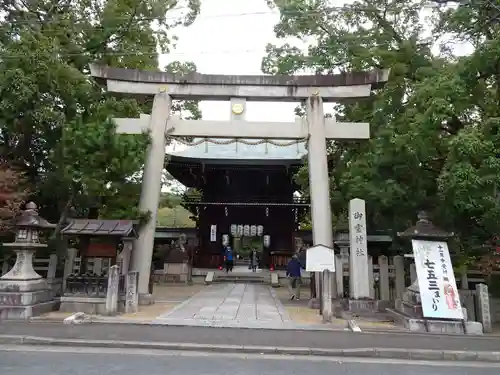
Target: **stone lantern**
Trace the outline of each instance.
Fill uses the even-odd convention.
[[[39,243],[39,231],[54,228],[54,226],[38,215],[36,203],[31,202],[26,205],[26,209],[12,222],[15,232],[15,242],[2,244],[5,248],[10,249],[16,253],[16,261],[12,269],[0,278],[0,311],[2,318],[13,319],[26,319],[51,310],[53,305],[52,293],[45,279],[36,272],[33,267],[33,257],[37,250],[48,247],[48,245]]]
[[[449,239],[454,236],[454,233],[449,233],[434,225],[430,220],[426,211],[420,211],[417,215],[417,221],[415,225],[407,229],[403,232],[398,232],[398,237],[410,240],[443,241],[445,242]],[[417,295],[420,293],[418,278],[417,276],[408,289],[411,292]]]

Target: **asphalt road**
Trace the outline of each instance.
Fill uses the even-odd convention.
[[[139,350],[76,348],[30,347],[0,346],[0,374],[33,375],[47,374],[56,375],[136,375],[140,374],[157,375],[173,374],[194,375],[252,375],[256,374],[277,375],[329,374],[342,375],[457,375],[497,375],[500,371],[500,364],[491,364],[451,362],[432,362],[434,363],[385,360],[351,359],[333,359],[309,357],[242,355],[230,355],[210,353],[180,352],[160,352]]]
[[[370,348],[391,348],[445,350],[484,351],[499,351],[500,345],[500,337],[484,336],[480,337],[455,335],[427,335],[395,333],[356,333],[341,331],[314,331],[219,328],[160,326],[119,324],[100,324],[66,325],[59,323],[30,323],[7,321],[0,323],[0,334],[34,336],[65,339],[64,338],[96,340],[140,341],[149,342],[190,343],[213,345],[240,345],[286,347],[299,347],[341,349]]]

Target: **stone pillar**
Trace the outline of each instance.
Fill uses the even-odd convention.
[[[417,283],[417,278],[416,267],[415,263],[411,263],[413,264],[410,264],[410,275],[411,283],[412,285],[416,283]]]
[[[69,275],[73,273],[75,260],[78,250],[73,248],[69,248],[68,250],[67,248],[67,254],[65,260],[64,270],[63,277],[63,294],[66,289],[66,280],[69,276]]]
[[[47,278],[48,282],[52,282],[53,279],[55,279],[56,272],[57,268],[58,260],[57,254],[51,254],[49,258],[48,269],[47,274]]]
[[[365,201],[357,198],[349,201],[349,215],[350,265],[349,275],[350,283],[350,298],[357,299],[371,298],[369,275],[366,233],[366,214]]]
[[[330,299],[336,299],[338,295],[337,286],[336,273],[332,273],[334,274],[329,274],[328,276],[330,279]],[[336,262],[334,257],[334,263],[336,266]]]
[[[151,138],[151,143],[148,150],[143,173],[142,186],[139,208],[142,211],[149,211],[151,216],[149,221],[140,228],[139,233],[139,237],[134,244],[134,250],[132,254],[132,265],[131,270],[139,272],[138,292],[143,298],[143,303],[150,303],[151,299],[148,288],[150,279],[151,265],[153,250],[157,211],[160,197],[164,165],[166,141],[165,135],[166,125],[170,113],[171,103],[171,97],[164,91],[155,95],[149,127]]]
[[[123,275],[128,273],[129,272],[131,256],[132,256],[133,246],[133,240],[131,239],[123,239],[123,248],[119,256],[121,260],[121,269],[120,271]]]
[[[336,255],[335,258],[335,268],[336,272],[335,273],[337,298],[344,298],[343,267],[344,264],[341,255]]]
[[[395,256],[393,259],[395,271],[395,281],[396,299],[401,299],[403,296],[405,289],[406,285],[405,284],[405,276],[404,257],[402,256]]]
[[[138,282],[138,273],[135,271],[131,271],[126,274],[126,294],[125,313],[134,313],[138,312],[138,305],[139,305],[137,288]]]
[[[329,181],[326,144],[325,123],[322,98],[318,96],[310,96],[306,102],[307,120],[309,129],[308,152],[309,184],[311,204],[312,232],[314,245],[322,245],[333,248],[333,236],[332,219],[329,190]],[[316,290],[319,291],[320,274],[315,274]],[[335,276],[330,273],[328,277]]]
[[[99,275],[99,276],[102,275],[102,267],[103,259],[101,258],[94,258],[93,266],[93,270],[92,270],[94,274]]]
[[[388,260],[387,256],[381,256],[378,258],[379,268],[379,272],[380,300],[385,301],[390,301],[390,295],[389,272],[389,267]]]
[[[488,286],[484,284],[476,284],[477,313],[478,312],[477,317],[479,322],[482,323],[484,333],[492,333],[492,326],[490,308],[490,301],[488,289]]]
[[[108,278],[108,285],[106,297],[106,313],[109,315],[116,315],[118,310],[118,304],[119,282],[119,272],[118,267],[119,266],[115,265],[110,268]]]
[[[374,285],[375,283],[375,279],[373,269],[373,261],[372,256],[368,256],[367,262],[368,276],[367,281],[368,279],[368,283],[369,297],[372,299],[376,298],[375,297],[375,289]]]
[[[468,290],[469,289],[468,276],[468,269],[466,265],[462,265],[460,268],[460,288],[464,290]]]
[[[331,279],[335,279],[330,276],[330,271],[324,270],[322,273],[322,293],[321,298],[323,302],[322,305],[322,319],[323,323],[331,322],[332,318],[332,310],[331,295],[332,297],[331,284],[332,284]]]

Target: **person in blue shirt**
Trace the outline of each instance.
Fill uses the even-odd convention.
[[[293,255],[287,266],[286,276],[289,278],[289,283],[288,287],[290,292],[290,300],[295,300],[293,299],[299,300],[300,296],[301,276],[301,265],[297,255]]]
[[[230,246],[227,246],[225,250],[225,260],[226,272],[229,272],[233,270],[234,259],[233,255],[234,256],[233,252]]]

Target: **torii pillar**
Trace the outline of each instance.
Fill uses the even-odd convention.
[[[134,249],[131,268],[139,272],[139,285],[140,303],[146,303],[152,298],[148,294],[148,288],[156,222],[156,216],[161,190],[161,181],[166,143],[166,134],[173,137],[184,137],[276,139],[308,139],[308,150],[313,231],[313,243],[333,247],[333,241],[326,146],[326,139],[347,140],[369,139],[369,124],[343,123],[324,118],[323,101],[338,102],[347,99],[358,99],[368,97],[374,87],[379,87],[387,81],[389,71],[379,71],[323,76],[229,76],[192,73],[185,76],[178,76],[162,72],[150,72],[91,65],[91,76],[106,83],[108,91],[138,96],[154,96],[154,102],[151,116],[143,115],[138,119],[115,119],[119,133],[137,134],[149,129],[152,139],[144,169],[140,209],[151,212],[151,219],[142,227]],[[293,123],[261,122],[245,122],[243,116],[233,116],[230,121],[183,120],[175,117],[169,118],[171,99],[190,100],[229,100],[243,112],[246,100],[267,101],[305,101],[307,109],[306,121],[299,119]]]
[[[149,304],[154,302],[149,292],[149,286],[156,225],[157,213],[161,194],[163,169],[164,169],[166,141],[165,133],[171,107],[171,97],[162,89],[154,98],[152,113],[149,119],[149,125],[151,140],[146,156],[143,172],[141,193],[139,205],[139,210],[145,212],[149,211],[151,216],[141,229],[138,237],[134,242],[132,254],[131,269],[139,272],[138,289],[140,304]]]
[[[332,218],[329,189],[329,180],[327,154],[326,144],[327,138],[325,128],[325,121],[323,105],[323,101],[319,93],[308,98],[306,102],[306,117],[308,125],[309,136],[308,143],[308,155],[309,185],[311,205],[312,232],[314,245],[322,245],[333,248],[333,237]],[[316,285],[316,299],[323,298],[319,294],[320,288],[319,288],[321,277],[320,273],[316,273],[315,281]],[[321,313],[326,317],[327,321],[331,315],[331,304],[323,304],[323,308],[328,310]],[[337,296],[336,284],[331,279],[327,282],[334,287],[332,293]],[[331,300],[331,295],[325,299]]]

